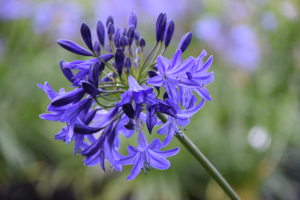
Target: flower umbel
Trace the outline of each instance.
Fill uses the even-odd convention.
[[[109,162],[114,169],[121,171],[123,165],[133,165],[131,172],[126,180],[133,180],[142,170],[146,173],[151,167],[162,170],[170,168],[170,163],[166,158],[178,154],[179,148],[160,151],[170,143],[174,135],[183,136],[181,129],[189,124],[191,117],[203,107],[205,100],[210,102],[211,98],[205,86],[214,80],[214,73],[208,71],[212,63],[212,55],[205,63],[203,59],[206,55],[204,49],[198,58],[190,57],[182,62],[182,54],[190,44],[192,37],[191,31],[184,35],[173,57],[169,60],[163,54],[171,41],[175,26],[173,21],[164,13],[159,14],[156,24],[156,43],[145,59],[143,54],[146,46],[145,40],[141,38],[137,30],[137,17],[136,12],[132,11],[127,18],[128,28],[115,27],[113,17],[109,16],[104,24],[98,20],[96,28],[97,40],[93,41],[92,35],[89,27],[86,23],[82,23],[80,30],[84,42],[87,48],[81,46],[70,40],[62,39],[57,41],[60,46],[73,53],[93,58],[85,60],[75,60],[70,62],[60,61],[60,68],[63,73],[74,89],[67,92],[62,88],[57,94],[46,81],[44,85],[38,84],[39,87],[45,91],[51,101],[47,109],[47,113],[39,115],[44,120],[65,122],[66,126],[55,135],[55,139],[64,141],[68,144],[73,141],[75,142],[74,154],[79,153],[84,157],[84,164],[88,166],[100,165],[105,172],[105,161]],[[119,133],[127,138],[134,137],[138,139],[138,148],[129,145],[127,149],[129,155],[125,156],[119,153],[120,142]],[[151,132],[154,126],[161,126],[157,133],[162,135],[168,133],[162,144],[158,138],[154,138],[149,146],[143,130],[145,124],[151,138],[157,135]],[[159,117],[162,113],[168,116],[168,120],[164,125]],[[162,87],[166,88],[166,94],[160,94]],[[164,50],[159,54],[162,44],[164,44]],[[108,37],[109,44],[105,44],[105,37]],[[153,56],[153,51],[159,45],[158,49]],[[198,101],[195,94],[203,99]],[[152,56],[151,62],[147,61]]]

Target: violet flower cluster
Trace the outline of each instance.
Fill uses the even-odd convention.
[[[191,31],[183,36],[175,53],[171,60],[162,56],[171,41],[175,26],[172,20],[167,20],[166,14],[161,13],[158,17],[156,24],[156,44],[144,61],[143,55],[146,44],[145,40],[139,36],[137,29],[137,16],[133,10],[128,17],[128,27],[116,28],[112,16],[108,17],[104,25],[101,21],[97,21],[97,41],[92,39],[90,28],[86,23],[82,23],[80,30],[82,37],[87,49],[69,40],[63,39],[57,41],[60,46],[73,53],[93,58],[86,60],[75,60],[70,62],[60,61],[60,69],[74,89],[67,92],[62,88],[57,94],[46,81],[44,85],[38,84],[39,87],[45,91],[51,102],[47,108],[48,112],[40,115],[42,119],[53,121],[65,122],[66,126],[55,135],[55,140],[61,140],[68,144],[73,140],[75,143],[74,154],[78,153],[85,157],[83,161],[86,166],[100,165],[105,172],[105,160],[109,162],[114,169],[121,171],[123,165],[133,165],[131,172],[126,180],[133,180],[143,168],[145,173],[153,167],[162,170],[169,168],[171,163],[165,158],[176,155],[180,149],[160,150],[168,145],[176,134],[182,135],[180,129],[189,124],[191,117],[203,106],[205,101],[210,101],[211,98],[205,86],[214,80],[213,72],[208,72],[213,60],[211,55],[204,63],[203,58],[207,55],[204,49],[198,58],[190,57],[182,62],[182,54],[190,44],[192,37]],[[137,147],[129,145],[127,149],[129,155],[123,155],[118,152],[120,145],[120,134],[126,137],[137,137],[138,143]],[[163,143],[156,137],[149,145],[143,131],[145,125],[151,135],[154,126],[161,126],[157,134],[166,135]],[[168,120],[164,125],[158,117],[161,113],[168,116]],[[151,61],[147,62],[157,46],[159,46]],[[159,96],[163,86],[166,91],[161,99]],[[109,44],[105,44],[105,37],[109,38]],[[200,96],[202,100],[198,102],[196,96]],[[163,51],[158,55],[162,46],[164,46]]]

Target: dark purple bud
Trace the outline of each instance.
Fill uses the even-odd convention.
[[[105,76],[100,80],[104,83],[109,82],[112,82],[112,79],[106,76]],[[112,72],[111,75],[110,77],[112,77]]]
[[[155,112],[155,109],[151,108],[148,108],[146,114],[146,122],[149,133],[151,134],[152,130],[154,126],[157,122],[157,116]]]
[[[124,62],[124,55],[123,51],[119,48],[117,48],[115,54],[115,62],[117,71],[120,76],[122,75]]]
[[[123,27],[121,30],[120,34],[127,37],[127,32],[126,28]]]
[[[141,49],[142,48],[138,47],[135,52],[136,53],[136,57],[140,57],[141,53]]]
[[[101,48],[99,42],[96,40],[93,47],[94,52],[95,52],[99,57],[101,53]]]
[[[142,52],[144,47],[145,47],[146,43],[144,39],[142,38],[140,38],[139,43],[139,45],[141,49]]]
[[[70,103],[74,103],[80,101],[81,98],[85,95],[85,91],[81,88],[78,88],[74,90],[61,95],[53,99],[51,105],[55,107],[59,107],[64,106]]]
[[[166,14],[161,13],[158,17],[156,24],[156,40],[157,42],[162,41],[163,41],[164,37],[165,30],[167,17],[166,18]]]
[[[137,47],[139,44],[139,38],[140,38],[139,34],[135,29],[134,34],[134,40],[136,44]]]
[[[85,49],[81,46],[72,41],[63,39],[59,39],[61,40],[57,40],[57,42],[60,46],[69,51],[73,53],[85,56],[93,56],[93,54],[87,50]]]
[[[90,65],[89,70],[89,76],[90,76],[95,87],[98,87],[99,77],[99,63],[94,63]]]
[[[170,98],[169,97],[166,91],[163,95],[163,99],[165,100]]]
[[[125,67],[125,71],[128,75],[129,74],[131,66],[131,59],[128,57],[126,57],[124,65]]]
[[[60,63],[60,68],[63,73],[68,80],[72,83],[74,82],[74,79],[71,78],[74,76],[72,70],[69,68],[65,68],[64,65],[65,61],[61,60]]]
[[[192,38],[192,32],[189,32],[185,34],[182,38],[179,44],[178,49],[181,49],[182,53],[183,52],[186,50],[190,43]]]
[[[120,43],[120,49],[121,47],[122,51],[124,51],[126,46],[128,45],[128,41],[126,37],[122,35],[122,37],[121,35],[119,42],[120,40],[119,45]]]
[[[95,98],[96,96],[100,94],[100,92],[94,85],[89,82],[85,81],[83,81],[81,82],[82,86],[82,87],[86,93],[90,95]]]
[[[87,135],[89,134],[93,134],[97,132],[98,132],[103,129],[103,127],[97,128],[91,127],[81,124],[75,124],[74,131],[75,133],[79,134],[83,134]]]
[[[153,70],[158,71],[157,64],[153,66]]]
[[[105,64],[101,62],[99,66],[99,75],[103,73],[101,72],[103,72],[105,68]]]
[[[125,103],[127,104],[123,104],[122,107],[122,108],[124,112],[127,116],[128,118],[133,119],[134,119],[135,115],[135,112],[131,104],[129,103]]]
[[[134,26],[133,25],[129,27],[127,35],[128,39],[129,46],[131,46],[134,36]]]
[[[100,21],[97,22],[97,28],[96,26],[97,32],[97,36],[100,43],[102,47],[104,47],[105,41],[105,29],[103,23]]]
[[[135,11],[131,11],[128,16],[128,26],[129,28],[132,24],[134,27],[135,30],[137,26],[137,15]]]
[[[138,63],[139,65],[140,61],[140,57],[137,57],[134,62]]]
[[[169,19],[166,24],[165,38],[164,43],[166,48],[168,46],[172,38],[174,31],[175,26],[173,20]]]
[[[120,28],[117,28],[114,34],[113,39],[116,49],[117,48],[121,47],[120,46]]]
[[[113,17],[112,16],[108,16],[107,20],[106,21],[106,27],[108,27],[109,23],[110,23],[114,24]]]
[[[152,71],[148,71],[148,74],[149,78],[153,78],[154,77],[159,75],[155,72],[153,71]],[[155,87],[157,91],[160,91],[160,87]]]
[[[80,31],[81,31],[81,34],[84,41],[88,48],[92,51],[93,51],[93,49],[92,38],[90,29],[86,23],[82,23]]]
[[[108,36],[109,40],[111,40],[113,36],[115,29],[113,24],[111,23],[109,23],[107,29]]]
[[[155,72],[153,71],[152,71],[148,71],[148,74],[149,78],[153,78],[154,77],[159,75]]]
[[[124,127],[128,130],[135,130],[135,126],[136,128],[135,124],[135,120],[133,119],[129,119],[127,123],[127,124],[124,125]]]
[[[139,66],[137,62],[134,62],[133,65],[133,67],[135,70],[138,69],[138,65]]]

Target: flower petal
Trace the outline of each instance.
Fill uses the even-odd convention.
[[[162,56],[158,56],[157,59],[157,67],[160,74],[161,75],[163,75],[165,73],[169,66],[170,61],[166,58]]]
[[[168,157],[176,155],[179,151],[181,149],[178,147],[170,150],[162,151],[151,151],[151,153],[153,156],[160,157]]]
[[[201,86],[197,81],[182,77],[179,77],[179,84],[177,85],[187,88],[196,88]]]
[[[169,66],[167,70],[169,71],[174,69],[179,68],[177,67],[181,64],[182,60],[182,52],[179,48],[178,51],[177,49],[171,60]]]
[[[211,101],[211,97],[208,91],[205,87],[200,87],[196,89],[193,90],[197,93],[197,94],[205,100],[207,101]]]
[[[141,172],[142,164],[140,159],[141,157],[139,153],[135,161],[135,163],[134,163],[130,174],[127,178],[127,180],[132,180]]]
[[[57,40],[57,42],[60,46],[69,51],[73,53],[85,56],[93,56],[93,54],[87,50],[85,49],[81,46],[72,41],[64,39],[59,39],[61,40]]]
[[[174,136],[175,132],[174,125],[172,121],[169,126],[169,127],[166,138],[164,139],[163,143],[163,147],[167,146],[171,141]]]
[[[211,67],[213,61],[213,57],[212,54],[203,66],[202,69],[201,69],[195,73],[202,73],[207,72],[210,67]]]
[[[153,155],[151,150],[149,150],[150,163],[152,167],[156,168],[157,169],[164,170],[169,168],[170,166],[170,162],[164,158],[158,157],[154,155]]]
[[[148,149],[155,150],[160,150],[162,147],[162,145],[159,139],[157,138],[155,138],[150,144],[148,147]]]
[[[159,76],[156,76],[152,78],[150,78],[147,80],[147,84],[152,86],[161,87],[164,85],[163,79],[162,76],[158,75]]]

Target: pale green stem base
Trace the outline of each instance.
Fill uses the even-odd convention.
[[[183,137],[177,134],[176,137],[186,148],[195,158],[202,166],[211,177],[212,178],[216,181],[226,194],[233,200],[240,200],[240,199],[236,193],[222,176],[210,162],[202,153],[193,143],[187,136],[182,133]],[[163,123],[167,123],[167,117],[163,114],[156,112],[158,113],[156,113],[158,117]]]

